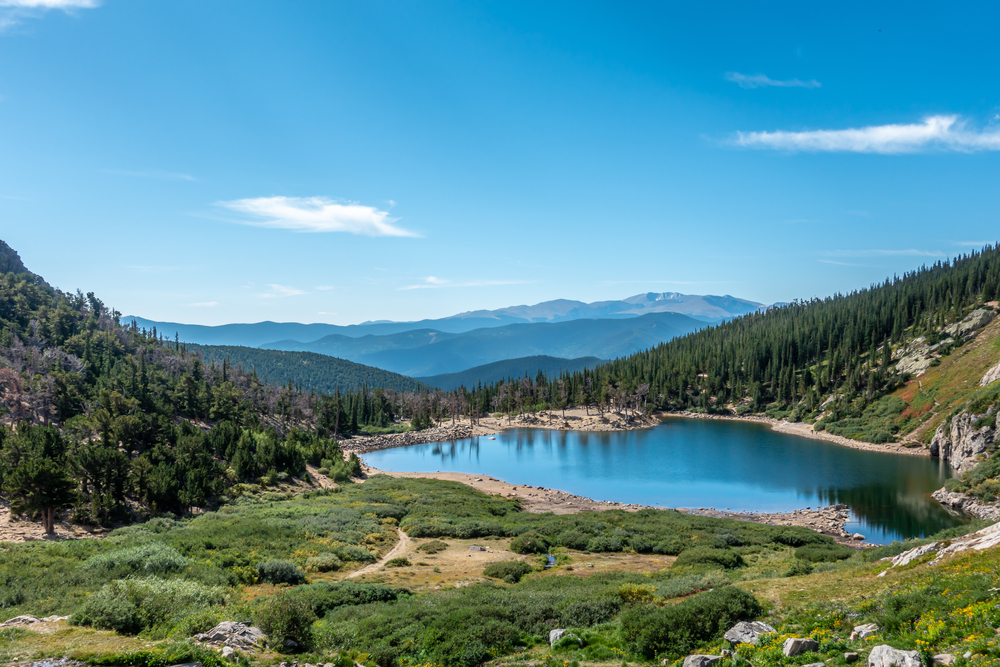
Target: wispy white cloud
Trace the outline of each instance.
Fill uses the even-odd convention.
[[[317,314],[320,315],[325,315],[329,316],[338,315],[338,313],[334,312],[319,311]]]
[[[101,3],[97,0],[0,0],[0,32],[22,23],[24,19],[39,18],[47,12],[54,9],[61,10],[67,13],[72,13],[80,9],[89,9],[99,7]]]
[[[303,232],[342,232],[372,236],[415,237],[419,234],[394,226],[398,219],[390,217],[388,212],[354,202],[339,202],[323,197],[310,197],[304,198],[275,196],[217,202],[218,205],[233,211],[245,214],[250,217],[236,221],[242,224],[263,227],[293,230]]]
[[[957,246],[970,247],[974,247],[981,248],[988,245],[992,246],[996,242],[986,241],[956,241],[952,243]]]
[[[955,115],[936,115],[927,117],[919,123],[882,125],[836,130],[817,130],[797,132],[778,131],[770,132],[738,132],[730,143],[746,148],[816,152],[848,152],[890,154],[914,153],[930,151],[978,152],[1000,150],[1000,129],[978,131],[969,127],[967,123]]]
[[[267,284],[271,291],[258,294],[259,298],[271,298],[295,296],[305,294],[308,292],[297,288],[276,284]]]
[[[188,174],[173,172],[162,170],[135,171],[129,170],[104,169],[103,173],[114,175],[153,179],[171,181],[196,181],[194,177]]]
[[[830,260],[820,259],[819,262],[827,264],[835,265],[840,266],[847,266],[854,267],[865,266],[860,264],[843,262]]]
[[[477,287],[528,284],[530,281],[516,280],[483,280],[455,283],[433,276],[427,276],[422,283],[404,286],[397,289],[402,290],[431,289],[450,287],[456,288],[463,287]]]
[[[214,301],[208,302],[202,302],[192,303],[191,306],[196,307],[214,307],[219,305],[219,303]]]
[[[858,249],[854,250],[833,250],[823,253],[827,256],[836,257],[875,257],[898,256],[936,257],[945,256],[946,253],[936,250],[902,249]]]
[[[737,83],[741,88],[748,89],[752,89],[762,87],[787,87],[818,88],[822,85],[817,80],[802,81],[798,79],[782,80],[778,80],[772,79],[763,74],[747,75],[736,72],[727,72],[725,75],[726,80]]]

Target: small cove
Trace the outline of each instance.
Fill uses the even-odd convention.
[[[882,544],[897,539],[927,535],[963,523],[928,496],[954,474],[949,466],[935,459],[860,450],[773,431],[767,425],[734,421],[669,418],[653,428],[634,431],[592,432],[518,428],[497,434],[494,441],[485,437],[408,446],[363,454],[366,464],[388,471],[461,472],[488,475],[513,483],[558,489],[597,499],[664,507],[713,508],[735,511],[776,512],[841,503],[848,505],[852,514],[848,530],[865,534],[869,542]]]

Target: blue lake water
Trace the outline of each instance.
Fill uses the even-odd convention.
[[[728,509],[734,511],[774,512],[842,503],[850,507],[852,515],[847,530],[864,534],[871,543],[928,535],[966,521],[951,514],[928,496],[954,474],[950,467],[936,459],[859,450],[772,431],[767,425],[746,422],[668,418],[658,427],[636,431],[610,432],[555,431],[542,429],[512,429],[495,436],[495,441],[484,437],[389,449],[362,455],[367,464],[387,471],[461,472],[489,475],[514,484],[552,488],[596,499],[665,507]]]

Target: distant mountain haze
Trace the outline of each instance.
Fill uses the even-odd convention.
[[[155,329],[165,337],[172,339],[177,335],[181,341],[210,345],[233,345],[257,347],[278,341],[312,342],[334,334],[354,338],[370,335],[380,336],[424,329],[444,333],[458,334],[478,329],[537,322],[562,322],[583,319],[608,319],[631,318],[650,313],[667,312],[684,314],[698,320],[714,323],[756,311],[765,305],[731,296],[687,295],[674,292],[640,294],[617,301],[603,301],[591,303],[562,299],[544,302],[530,306],[523,305],[493,310],[470,311],[444,318],[407,322],[378,321],[344,326],[317,323],[313,324],[265,322],[211,326],[156,321],[136,316],[121,317],[123,324],[135,320],[140,328]]]
[[[413,377],[423,377],[463,371],[480,365],[528,356],[542,355],[570,359],[590,356],[606,359],[622,357],[705,327],[706,323],[678,313],[661,312],[635,317],[612,319],[584,319],[552,323],[512,324],[504,326],[478,329],[458,334],[425,329],[380,336],[370,335],[356,338],[335,334],[308,343],[292,340],[284,340],[262,345],[266,349],[319,352]]]
[[[535,377],[539,371],[550,377],[555,377],[563,373],[573,373],[588,369],[592,369],[605,361],[594,357],[586,357],[574,359],[566,359],[542,355],[506,360],[480,366],[457,373],[415,378],[425,384],[447,391],[463,386],[469,389],[476,387],[481,383],[485,385],[510,378]]]

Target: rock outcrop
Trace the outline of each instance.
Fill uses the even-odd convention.
[[[806,652],[813,652],[819,649],[819,644],[814,640],[806,638],[787,638],[783,644],[782,649],[783,654],[788,657],[793,657]]]
[[[922,662],[918,651],[906,651],[897,649],[887,645],[880,645],[873,648],[868,658],[868,667],[922,667]]]
[[[956,470],[963,472],[971,469],[978,463],[981,457],[996,448],[1000,433],[997,422],[1000,421],[1000,416],[977,429],[974,425],[983,415],[976,415],[963,412],[952,418],[950,422],[942,423],[936,431],[930,445],[930,455],[949,462]]]
[[[246,624],[232,621],[226,621],[219,624],[204,634],[198,634],[193,637],[196,641],[203,642],[208,644],[246,651],[261,648],[266,640],[266,636],[260,628]]]
[[[706,655],[690,655],[684,658],[683,667],[709,667],[716,664],[722,660],[722,656]]]
[[[724,639],[734,646],[741,644],[756,644],[760,635],[768,633],[772,633],[776,632],[775,628],[766,623],[758,621],[751,622],[740,622],[735,625],[724,634]]]
[[[950,492],[943,488],[931,494],[933,498],[943,505],[966,513],[979,518],[994,521],[1000,521],[1000,506],[983,502],[966,494],[957,492]]]
[[[909,550],[887,560],[891,560],[890,569],[910,563],[919,558],[931,553],[937,553],[931,563],[937,563],[946,556],[970,550],[979,551],[1000,546],[1000,522],[986,527],[970,535],[960,538],[932,543]],[[889,570],[881,572],[878,576],[884,576]],[[854,632],[851,639],[864,638],[860,636],[856,637]],[[854,629],[856,631],[865,626],[860,626]]]
[[[999,362],[986,372],[980,382],[980,386],[984,387],[1000,379],[1000,362]]]
[[[944,328],[944,334],[950,337],[955,338],[967,339],[972,337],[978,331],[989,324],[994,319],[995,315],[994,311],[985,308],[981,308],[974,311],[960,321]]]

